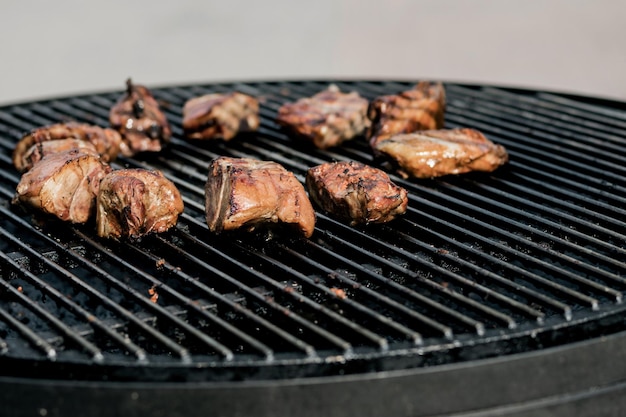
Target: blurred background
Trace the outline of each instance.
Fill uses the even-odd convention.
[[[296,1],[282,0],[248,1],[239,0],[219,1],[178,0],[169,2],[108,0],[97,1],[59,0],[55,2],[4,0],[0,3],[0,105],[50,97],[123,89],[127,77],[151,87],[220,81],[314,78],[403,79],[430,79],[536,88],[626,100],[626,1],[622,0],[332,0]]]

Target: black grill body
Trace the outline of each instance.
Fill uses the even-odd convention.
[[[546,92],[447,83],[446,127],[472,127],[508,149],[511,163],[495,172],[425,180],[392,179],[410,192],[409,210],[405,216],[385,225],[350,226],[320,212],[313,238],[304,239],[284,231],[211,235],[204,221],[204,188],[209,160],[221,155],[275,160],[304,180],[307,168],[331,160],[353,160],[376,165],[363,137],[324,152],[284,134],[273,121],[278,108],[285,102],[312,95],[333,83],[371,99],[411,88],[414,81],[357,81],[328,80],[215,84],[153,88],[173,128],[173,139],[164,152],[116,160],[114,166],[159,169],[180,188],[186,209],[174,231],[133,242],[118,242],[97,238],[94,225],[73,226],[25,212],[10,203],[20,176],[11,165],[11,151],[25,130],[70,119],[107,126],[109,110],[122,91],[17,104],[0,108],[0,343],[0,402],[12,415],[196,415],[202,412],[226,416],[391,415],[525,416],[544,415],[614,415],[622,408],[626,374],[623,291],[626,286],[626,104]],[[202,94],[236,91],[261,98],[261,129],[226,143],[186,141],[181,131],[181,110],[185,100]]]

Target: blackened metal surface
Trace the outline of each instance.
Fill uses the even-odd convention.
[[[410,192],[408,214],[386,225],[350,226],[319,212],[315,234],[308,240],[280,231],[271,234],[210,234],[204,220],[204,184],[210,159],[223,155],[274,160],[294,172],[302,182],[307,168],[326,161],[351,159],[376,165],[363,137],[324,152],[284,134],[273,121],[280,104],[316,93],[333,82],[343,90],[356,90],[368,99],[409,89],[414,82],[323,81],[235,83],[152,88],[173,127],[173,142],[161,153],[119,159],[114,167],[158,168],[181,189],[186,209],[174,231],[133,242],[117,242],[97,238],[94,225],[75,226],[34,216],[10,205],[20,175],[12,168],[10,154],[21,134],[33,128],[70,119],[108,126],[108,111],[122,91],[4,106],[0,114],[0,376],[30,378],[170,382],[264,380],[345,375],[418,368],[535,351],[624,331],[622,294],[626,284],[626,105],[620,103],[548,93],[446,83],[448,102],[445,127],[474,127],[509,150],[511,163],[495,172],[425,180],[392,179]],[[181,134],[181,108],[186,99],[203,94],[236,90],[261,98],[261,128],[227,143],[188,141]]]

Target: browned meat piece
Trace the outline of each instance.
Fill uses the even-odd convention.
[[[116,159],[120,150],[122,140],[120,134],[115,130],[87,124],[72,122],[55,124],[38,128],[23,136],[16,146],[13,153],[13,164],[20,172],[28,169],[29,163],[26,156],[34,145],[45,142],[66,139],[75,139],[89,142],[94,145],[96,150],[100,155],[103,162],[110,162]]]
[[[102,178],[111,171],[110,166],[102,162],[101,158],[77,149],[59,152],[46,155],[28,171],[24,173],[17,187],[14,201],[39,209],[44,212],[54,215],[61,219],[75,223],[83,223],[87,222],[93,211],[100,184]]]
[[[160,233],[166,231],[177,223],[179,215],[183,212],[184,206],[181,196],[176,186],[159,171],[153,171],[142,169],[121,169],[113,171],[103,178],[97,198],[97,232],[99,236],[110,238],[137,238],[150,233]]]
[[[206,218],[210,231],[218,233],[224,230],[243,228],[252,230],[257,226],[262,224],[281,223],[295,225],[307,238],[313,234],[315,223],[315,213],[302,185],[293,174],[277,163],[269,161],[260,161],[256,159],[220,157],[211,162],[205,191],[206,197]]]
[[[85,153],[100,157],[94,145],[90,142],[79,139],[70,138],[68,139],[63,139],[41,142],[31,146],[21,158],[17,167],[21,171],[26,171],[31,169],[34,164],[41,160],[44,156],[49,154],[67,151],[74,149],[79,150]]]
[[[227,141],[231,139],[241,132],[258,130],[259,124],[259,104],[256,98],[237,92],[226,94],[210,94],[188,100],[183,107],[183,127],[186,137],[194,139],[223,139]]]
[[[317,148],[324,149],[336,146],[359,135],[363,134],[370,124],[367,114],[368,102],[356,92],[342,93],[336,86],[332,85],[327,89],[309,98],[304,98],[292,103],[285,104],[279,108],[277,122],[293,134],[304,138],[312,142]]]
[[[127,82],[127,91],[110,110],[109,119],[112,127],[120,132],[125,145],[122,149],[122,154],[126,156],[132,156],[140,152],[159,152],[162,148],[162,144],[169,141],[171,137],[171,130],[167,119],[149,90],[145,86],[133,84],[129,78]]]
[[[398,215],[405,214],[408,203],[408,197],[405,189],[394,184],[386,173],[378,169],[353,161],[326,163],[309,169],[306,179],[307,189],[312,200],[325,211],[343,219],[349,220],[352,225],[363,223],[384,223],[392,220]]]
[[[429,178],[452,174],[459,174],[471,171],[482,171],[491,172],[508,161],[508,154],[505,148],[490,141],[481,133],[472,129],[453,129],[451,130],[431,130],[407,134],[396,135],[375,145],[375,151],[379,154],[392,160],[399,167],[399,173],[405,177]]]
[[[443,128],[446,102],[445,91],[442,83],[433,83],[424,81],[417,84],[414,89],[402,92],[396,95],[381,96],[371,102],[368,111],[368,115],[372,122],[368,135],[372,148],[380,141],[386,139],[395,134],[416,132],[420,130],[439,129]]]

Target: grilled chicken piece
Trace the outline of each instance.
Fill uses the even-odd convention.
[[[127,91],[110,110],[109,119],[112,127],[121,133],[124,145],[121,153],[126,156],[132,156],[140,152],[159,152],[162,148],[162,144],[168,142],[171,137],[171,130],[168,122],[158,103],[147,88],[141,85],[134,85],[130,79],[127,82]]]
[[[503,146],[494,144],[478,131],[468,128],[463,129],[441,130],[431,130],[407,134],[399,134],[376,144],[375,152],[393,161],[398,167],[398,172],[405,177],[429,178],[452,174],[459,174],[471,171],[480,171],[491,172],[508,161],[508,153]]]
[[[103,178],[97,198],[97,214],[96,219],[98,236],[112,238],[137,238],[150,233],[160,233],[166,231],[177,223],[179,215],[183,212],[184,206],[181,196],[176,186],[159,171],[153,171],[142,169],[122,169],[113,171]]]
[[[386,173],[378,169],[353,161],[342,161],[344,162],[326,163],[309,169],[306,178],[307,189],[312,200],[325,211],[343,219],[349,220],[353,226],[360,223],[384,223],[392,220],[397,216],[405,213],[408,205],[408,197],[405,189],[394,184]]]
[[[120,151],[122,144],[122,140],[120,134],[115,130],[87,124],[72,122],[60,123],[42,127],[35,129],[23,136],[16,146],[13,153],[13,164],[18,170],[22,172],[29,168],[30,164],[28,160],[29,156],[33,152],[32,147],[40,143],[65,139],[73,139],[85,141],[94,145],[103,162],[110,162],[116,159]],[[59,148],[69,144],[69,142],[64,145],[58,144]],[[78,146],[82,148],[85,146]]]
[[[44,212],[54,215],[62,220],[69,221],[73,223],[83,223],[87,222],[94,210],[101,179],[112,170],[110,166],[106,164],[96,155],[76,149],[59,152],[46,155],[28,171],[24,173],[17,187],[14,203],[19,203],[39,209]]]
[[[336,146],[359,135],[363,134],[370,124],[367,114],[368,101],[360,96],[357,92],[342,93],[335,85],[331,85],[328,89],[308,98],[304,98],[292,103],[285,104],[279,108],[277,122],[289,131],[297,136],[302,137],[312,142],[317,148],[324,149]]]
[[[259,126],[259,101],[253,97],[237,92],[226,94],[210,94],[193,98],[187,101],[183,108],[183,127],[186,137],[193,139],[222,139],[227,141],[236,136],[239,132],[256,131]]]
[[[444,116],[446,103],[445,90],[442,83],[433,83],[424,81],[418,83],[414,89],[402,92],[396,95],[381,96],[371,102],[368,111],[368,117],[373,121],[367,135],[373,149],[378,142],[400,133],[411,133],[422,130],[442,129],[444,124]]]
[[[72,138],[64,139],[41,142],[30,147],[20,159],[18,168],[21,171],[26,171],[30,169],[46,155],[75,149],[85,153],[100,157],[100,156],[95,147],[92,143],[84,140]]]
[[[244,158],[219,157],[211,162],[205,190],[206,200],[206,218],[210,231],[217,233],[226,230],[245,228],[253,231],[256,226],[264,224],[282,223],[296,226],[306,237],[310,237],[314,231],[315,221],[315,213],[302,185],[293,174],[277,163]]]

